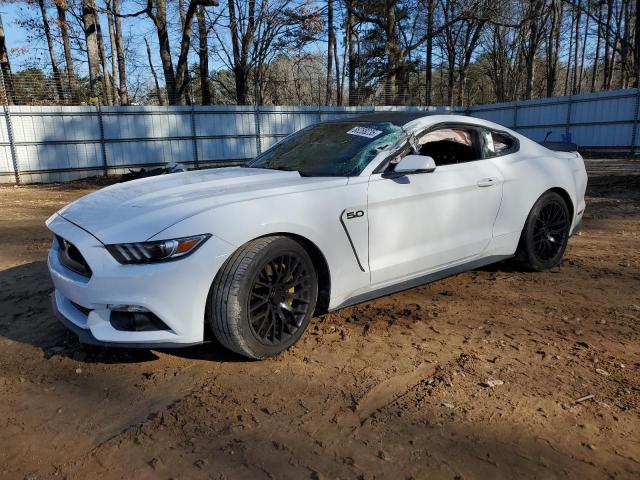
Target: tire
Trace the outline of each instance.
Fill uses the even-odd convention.
[[[527,218],[520,240],[516,254],[516,258],[524,267],[534,271],[542,271],[553,267],[559,264],[567,246],[571,221],[569,209],[564,199],[556,192],[548,191],[537,200]]]
[[[286,236],[270,236],[253,240],[236,251],[225,263],[215,278],[210,291],[207,318],[216,339],[228,349],[249,358],[258,359],[274,356],[287,349],[297,342],[307,328],[314,311],[318,294],[317,274],[311,257],[299,243]]]

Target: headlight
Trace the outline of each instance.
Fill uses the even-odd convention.
[[[175,260],[189,255],[199,248],[211,235],[209,234],[201,235],[168,240],[134,243],[112,244],[105,246],[112,256],[121,264],[132,264],[149,263]]]

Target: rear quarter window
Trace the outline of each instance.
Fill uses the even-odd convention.
[[[485,148],[487,157],[494,157],[506,155],[516,152],[519,148],[519,143],[515,138],[505,132],[493,131],[488,131],[485,136]]]

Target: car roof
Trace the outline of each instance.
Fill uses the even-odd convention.
[[[407,112],[399,111],[382,111],[378,112],[369,112],[341,119],[331,120],[326,123],[343,123],[362,122],[391,123],[401,127],[409,123],[414,120],[435,115],[448,115],[441,112],[419,111]]]

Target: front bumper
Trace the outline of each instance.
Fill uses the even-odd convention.
[[[63,265],[59,260],[57,242],[54,242],[48,256],[48,267],[55,289],[52,298],[54,313],[84,343],[125,347],[160,348],[180,347],[201,343],[204,337],[204,313],[209,290],[216,273],[233,249],[231,245],[213,236],[190,256],[171,262],[140,265],[123,265],[118,263],[95,237],[60,216],[56,216],[48,222],[48,228],[77,247],[90,267],[92,274],[90,278],[77,274]],[[144,308],[155,314],[168,328],[162,330],[142,331],[126,331],[115,329],[110,320],[112,305],[131,305]]]
[[[202,343],[201,341],[192,343],[160,342],[143,342],[139,343],[127,342],[128,343],[118,342],[102,341],[97,339],[88,328],[82,328],[65,316],[58,307],[58,302],[57,293],[55,292],[51,295],[52,309],[57,318],[65,327],[76,335],[81,343],[91,345],[107,347],[132,348],[140,348],[151,349],[187,347]]]

